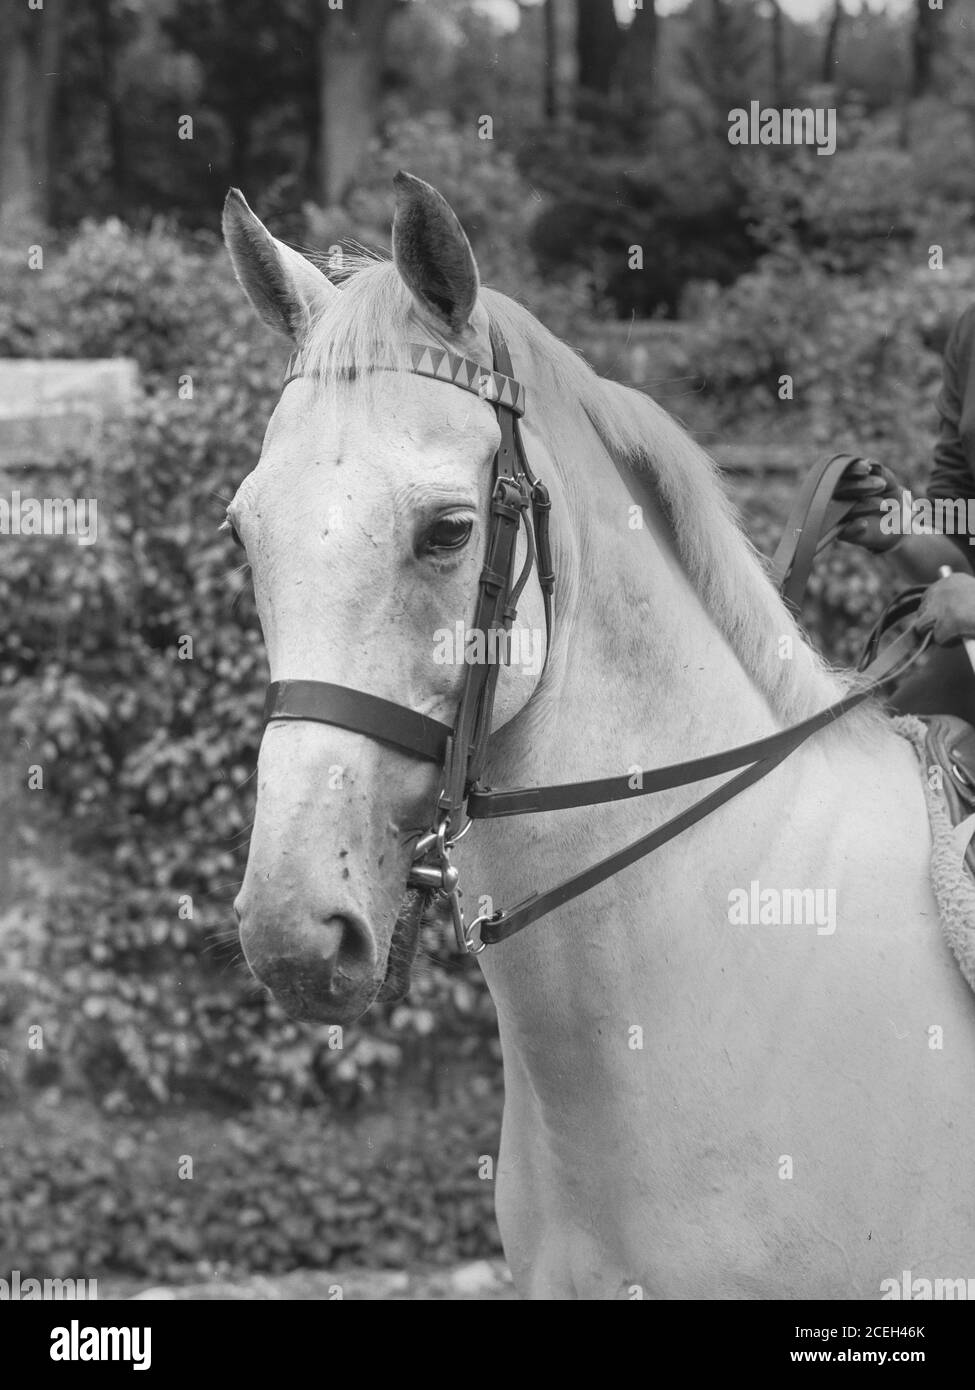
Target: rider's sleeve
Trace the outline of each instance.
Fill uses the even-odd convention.
[[[964,512],[975,511],[975,304],[962,314],[949,336],[944,353],[942,386],[936,402],[940,420],[938,439],[934,451],[933,466],[927,492],[929,499],[954,503],[953,512],[960,524]],[[958,534],[957,530],[951,537],[962,547],[968,561],[972,562],[974,548],[969,546],[967,534]]]

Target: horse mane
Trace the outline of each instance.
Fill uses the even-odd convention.
[[[747,537],[717,465],[683,428],[645,393],[599,377],[583,358],[542,326],[530,312],[501,293],[482,287],[480,300],[505,337],[515,365],[515,376],[526,386],[533,425],[543,433],[554,457],[569,458],[578,446],[580,410],[608,452],[632,470],[648,475],[688,577],[722,634],[779,719],[792,723],[824,707],[859,679],[851,673],[836,673],[814,652],[768,578],[761,558]],[[392,262],[359,255],[347,259],[340,296],[333,296],[310,331],[300,353],[304,371],[327,382],[354,377],[366,393],[376,391],[377,374],[358,372],[362,366],[409,370],[408,342],[417,336],[410,295]],[[791,659],[780,656],[780,639],[791,637]]]

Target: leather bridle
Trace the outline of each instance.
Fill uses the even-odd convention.
[[[433,825],[416,843],[408,884],[441,893],[448,901],[459,948],[473,954],[512,935],[655,850],[770,773],[802,743],[903,675],[917,660],[932,639],[910,627],[877,656],[877,641],[888,620],[881,620],[868,648],[869,664],[860,664],[868,682],[823,710],[782,731],[730,750],[651,771],[577,783],[500,791],[481,786],[504,642],[487,643],[488,660],[467,664],[457,715],[452,727],[394,702],[342,686],[314,680],[285,680],[268,685],[263,721],[298,720],[321,722],[353,731],[440,766],[443,774]],[[476,820],[603,804],[703,781],[734,770],[737,775],[643,837],[543,893],[534,893],[512,908],[465,920],[457,871],[450,851]],[[510,633],[523,588],[536,567],[544,602],[549,651],[552,645],[554,576],[549,538],[550,493],[529,468],[519,427],[525,408],[525,389],[514,379],[510,355],[500,330],[491,325],[492,365],[490,369],[440,348],[411,344],[411,371],[472,391],[495,406],[502,438],[493,462],[493,484],[485,562],[480,575],[473,633]],[[793,600],[815,556],[819,525],[792,527],[773,559],[773,572]],[[837,480],[851,460],[845,454],[829,461],[805,488],[807,513],[833,523],[834,533],[850,508],[829,503]],[[518,577],[514,573],[517,539],[524,528],[528,555]],[[304,375],[293,362],[284,385]]]

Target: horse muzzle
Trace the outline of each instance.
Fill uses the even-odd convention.
[[[240,926],[240,938],[247,963],[257,980],[265,986],[290,1017],[306,1023],[348,1025],[366,1011],[383,985],[374,939],[365,923],[351,916],[289,915],[287,921],[252,910],[246,896],[242,893],[235,904]]]

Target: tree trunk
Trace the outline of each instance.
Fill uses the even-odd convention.
[[[31,24],[34,17],[25,10],[18,12],[9,6],[0,6],[0,147],[0,217],[5,225],[21,216],[35,217],[37,213],[37,191],[34,179],[34,157],[29,99],[31,62]]]
[[[771,0],[772,5],[771,28],[771,75],[774,106],[781,108],[786,104],[786,67],[784,35],[784,17],[779,0]]]
[[[839,49],[839,39],[845,13],[842,4],[842,0],[834,0],[834,6],[830,20],[824,48],[821,75],[821,81],[825,84],[834,84],[837,79],[837,69]]]
[[[729,49],[729,0],[711,0],[709,45],[713,63],[712,75],[714,84],[713,95],[715,99],[717,126],[725,131],[727,119],[726,112],[733,105],[731,87],[726,59]]]
[[[328,0],[319,0],[319,68],[320,110],[318,200],[326,206],[340,203],[355,179],[377,125],[385,33],[396,0],[347,0],[341,9],[332,9]]]
[[[112,187],[118,204],[125,204],[128,189],[128,177],[122,111],[118,93],[116,66],[116,50],[118,41],[112,14],[111,0],[97,0],[97,24],[99,40],[102,90],[106,109],[106,129]]]
[[[643,7],[635,11],[633,21],[625,40],[619,74],[621,95],[625,108],[635,113],[645,126],[649,126],[654,112],[657,57],[659,30],[654,0],[643,0]]]
[[[26,6],[0,5],[0,224],[6,227],[44,223],[49,217],[51,205],[50,175],[53,116],[62,12],[60,0],[49,0],[42,10],[29,10]]]
[[[912,34],[912,82],[911,95],[916,98],[926,95],[933,89],[933,68],[938,36],[938,25],[944,23],[944,12],[930,9],[928,0],[916,0],[916,11]]]
[[[545,54],[544,91],[544,108],[545,120],[554,124],[560,117],[558,82],[558,32],[555,15],[555,0],[544,0],[544,10],[543,14]]]
[[[545,0],[544,19],[545,52],[547,65],[545,98],[547,119],[557,123],[571,117],[575,92],[578,86],[577,17],[575,6],[563,0]]]
[[[621,35],[615,13],[613,0],[577,0],[577,24],[576,39],[578,66],[578,84],[583,93],[606,97],[611,94],[614,72],[621,45]]]

